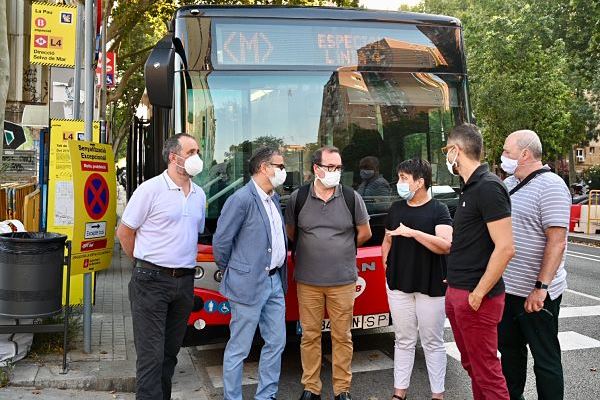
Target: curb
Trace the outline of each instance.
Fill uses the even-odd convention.
[[[63,375],[59,372],[63,371],[60,365],[45,364],[41,365],[17,363],[10,379],[10,386],[21,387],[30,387],[100,391],[135,392],[135,364],[131,365],[131,361],[111,362],[70,362],[68,374]],[[132,375],[129,371],[134,371]]]
[[[568,235],[568,242],[572,243],[576,243],[594,245],[600,245],[600,238],[591,237],[579,236]]]

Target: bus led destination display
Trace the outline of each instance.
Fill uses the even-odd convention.
[[[397,24],[387,27],[369,24],[346,26],[337,26],[299,23],[287,24],[280,22],[258,24],[215,21],[214,28],[213,44],[215,44],[217,65],[224,67],[249,66],[314,66],[377,66],[424,69],[445,69],[452,65],[453,60],[447,60],[439,46],[429,36],[435,40],[435,35],[421,30],[418,26]],[[443,47],[457,45],[445,42]],[[438,29],[456,29],[451,27]]]

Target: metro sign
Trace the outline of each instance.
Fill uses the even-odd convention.
[[[46,48],[48,47],[48,36],[46,35],[35,35],[34,39],[34,43],[35,47]]]
[[[47,22],[45,18],[39,17],[35,19],[35,26],[38,28],[43,28],[46,26]]]
[[[113,52],[107,52],[106,59],[106,73],[110,73],[114,72],[115,66],[115,53]],[[102,67],[103,58],[104,58],[102,53],[100,53],[98,61],[98,64],[96,68],[96,73],[101,73]]]
[[[109,87],[115,87],[115,74],[116,56],[114,52],[106,52],[106,85]],[[101,76],[103,59],[103,55],[101,52],[99,55],[98,64],[96,70],[98,86],[101,86]]]

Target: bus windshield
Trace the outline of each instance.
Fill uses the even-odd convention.
[[[176,123],[176,130],[188,132],[198,138],[206,168],[195,180],[206,191],[208,202],[207,219],[216,219],[227,197],[248,180],[247,161],[251,153],[262,144],[283,148],[288,180],[279,189],[283,204],[293,190],[312,179],[311,153],[322,145],[333,145],[340,149],[343,162],[342,184],[354,187],[364,197],[370,215],[385,213],[392,201],[397,200],[395,167],[402,160],[418,157],[430,160],[433,168],[433,186],[453,186],[457,183],[447,170],[441,148],[451,127],[464,120],[461,76],[420,73],[397,73],[340,71],[332,73],[314,72],[214,72],[190,72],[184,102],[187,106],[186,112],[176,113],[181,117]],[[370,184],[361,178],[360,165],[365,157],[375,157],[378,177]]]
[[[396,167],[401,161],[415,157],[429,160],[433,170],[432,195],[445,201],[452,213],[457,197],[453,188],[458,186],[458,180],[448,172],[441,149],[451,128],[468,120],[467,84],[459,25],[448,22],[402,23],[359,20],[337,20],[332,17],[348,10],[303,10],[267,9],[268,16],[247,18],[225,15],[232,9],[212,9],[198,17],[191,17],[183,11],[176,19],[174,33],[183,50],[175,67],[173,112],[173,133],[184,132],[195,136],[200,144],[205,167],[203,172],[194,179],[207,194],[207,227],[211,232],[227,198],[250,180],[247,163],[250,156],[259,146],[270,145],[283,150],[287,174],[286,182],[278,190],[283,208],[292,191],[312,180],[311,154],[321,146],[330,145],[339,148],[344,166],[340,183],[354,188],[364,199],[371,218],[370,223],[374,234],[370,244],[380,244],[383,236],[383,220],[392,202],[398,200]],[[319,14],[322,18],[293,18],[298,12]]]

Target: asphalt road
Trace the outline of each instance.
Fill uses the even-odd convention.
[[[559,325],[566,385],[565,399],[600,399],[600,321],[600,248],[569,244],[567,261],[569,290],[564,294]],[[355,354],[353,364],[354,371],[352,393],[354,399],[371,400],[390,399],[393,388],[393,335],[384,329],[376,332],[371,330],[366,334],[355,335],[354,342]],[[222,398],[221,372],[223,345],[197,346],[193,351],[195,361],[210,398]],[[289,337],[283,360],[279,399],[288,400],[297,399],[303,389],[300,383],[301,372],[298,337]],[[445,340],[449,353],[446,380],[446,399],[472,399],[468,377],[455,356],[451,328],[445,328]],[[418,347],[409,394],[409,399],[428,399],[430,394],[425,363],[422,349]],[[252,351],[246,363],[244,382],[244,398],[252,399],[256,389],[256,370],[260,349],[257,345]],[[323,399],[332,399],[330,353],[329,337],[325,337],[323,349],[324,357],[321,376],[323,380]],[[537,399],[531,358],[525,395],[527,399]]]
[[[567,264],[569,288],[563,297],[559,326],[566,385],[565,400],[595,400],[600,398],[600,248],[569,244]],[[354,337],[355,351],[353,366],[354,371],[352,393],[355,400],[390,400],[393,387],[393,335],[384,329],[376,331],[367,331]],[[204,388],[203,393],[186,393],[183,398],[190,399],[222,399],[221,369],[224,344],[220,343],[213,345],[193,347],[192,352],[197,371],[199,387]],[[9,388],[0,390],[0,398],[28,400],[43,399],[96,399],[100,400],[133,399],[135,394],[123,393],[67,391],[53,389]],[[290,336],[284,353],[278,400],[297,400],[303,388],[300,383],[301,372],[299,350],[299,337]],[[456,357],[450,328],[445,328],[445,340],[448,350],[448,362],[446,380],[446,400],[471,400],[470,382]],[[418,348],[409,393],[409,399],[430,399],[427,375],[422,349]],[[244,382],[244,399],[253,399],[256,388],[256,370],[260,349],[258,345],[252,351],[245,365]],[[325,337],[323,351],[325,355],[322,368],[322,376],[324,388],[322,399],[332,399],[330,353],[329,337]],[[527,400],[537,399],[531,358],[525,396]]]

